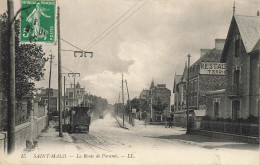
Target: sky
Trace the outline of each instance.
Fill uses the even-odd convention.
[[[166,87],[172,91],[175,74],[182,74],[185,63],[187,60],[187,54],[191,54],[191,64],[195,62],[200,56],[200,48],[212,49],[215,45],[215,39],[225,39],[226,37],[233,13],[233,0],[72,0],[60,0],[56,2],[60,7],[61,17],[61,38],[81,49],[93,52],[94,54],[93,58],[87,57],[74,57],[74,52],[62,51],[62,73],[75,72],[80,73],[80,77],[76,77],[76,82],[78,82],[90,93],[107,99],[109,103],[113,104],[118,100],[118,96],[121,89],[122,73],[127,81],[129,90],[130,98],[139,97],[140,93],[143,89],[148,89],[152,80],[157,84],[166,84]],[[236,14],[243,15],[256,16],[256,12],[260,9],[260,0],[236,0]],[[52,80],[51,87],[56,89],[58,85],[57,60],[57,44],[44,44],[43,46],[47,57],[52,53],[55,57],[53,64]],[[37,88],[43,87],[48,88],[49,66],[49,62],[45,64],[46,70],[44,79],[36,83]],[[78,50],[62,40],[61,40],[61,47],[65,50]],[[6,0],[0,0],[0,13],[6,12]],[[63,74],[66,78],[66,86],[73,82],[73,78]],[[14,0],[15,11],[19,9],[20,1]],[[124,92],[126,95],[126,90],[124,87]],[[114,25],[113,23],[118,20]]]

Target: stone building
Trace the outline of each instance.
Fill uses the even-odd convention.
[[[149,92],[149,97],[151,101],[150,104],[151,111],[150,112],[150,116],[152,121],[155,122],[160,122],[165,120],[167,116],[168,117],[169,117],[171,112],[170,108],[171,106],[170,100],[171,96],[171,92],[170,90],[166,88],[166,84],[156,84],[158,85],[154,86],[154,81],[152,81]],[[163,106],[165,106],[165,108],[162,113],[162,114],[157,111],[155,107],[160,105]]]
[[[149,112],[150,108],[149,110],[149,101],[150,103],[149,94],[149,90],[143,89],[141,93],[140,94],[139,98],[140,102],[140,109],[139,114],[136,114],[140,116],[141,119],[142,117],[142,113],[147,112]]]
[[[175,75],[174,80],[173,92],[174,94],[174,113],[181,113],[186,112],[186,97],[187,89],[186,89],[188,74],[187,76],[188,71],[187,68],[187,64],[185,64],[185,67],[182,75]]]
[[[222,95],[218,96],[214,96],[215,104],[220,104],[220,106],[224,106],[226,108],[217,109],[212,106],[208,105],[208,115],[215,114],[215,118],[216,117],[231,118],[235,120],[239,118],[243,118],[245,119],[251,116],[258,117],[259,105],[259,89],[260,81],[259,70],[260,60],[259,56],[260,42],[260,22],[259,11],[257,16],[251,16],[233,15],[227,36],[224,48],[221,59],[221,62],[226,63],[226,82],[225,91]],[[221,98],[225,97],[225,101],[221,102]],[[210,103],[210,99],[207,101]],[[220,116],[216,116],[218,114]]]

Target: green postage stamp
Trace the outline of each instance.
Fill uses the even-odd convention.
[[[54,0],[21,0],[21,8],[26,10],[21,10],[21,27],[20,38],[21,42],[37,42],[54,43],[55,41],[55,21],[56,5],[56,1]]]

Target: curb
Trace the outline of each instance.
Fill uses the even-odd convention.
[[[123,128],[129,130],[129,128],[122,126],[118,120],[116,116],[117,115],[113,115],[116,120],[121,128]]]

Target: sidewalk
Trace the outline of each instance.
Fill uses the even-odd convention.
[[[66,161],[64,158],[76,157],[75,153],[79,152],[76,146],[73,142],[73,140],[67,132],[63,132],[63,137],[59,137],[59,132],[55,130],[57,129],[54,127],[59,125],[58,124],[50,120],[50,124],[48,128],[42,132],[41,132],[40,136],[36,139],[37,143],[35,148],[31,149],[27,149],[26,146],[15,151],[15,153],[8,157],[8,163],[13,164],[19,164],[23,163],[28,164],[34,164],[33,161],[37,164],[54,164]],[[26,155],[26,159],[21,158]],[[43,161],[40,160],[45,160]]]

